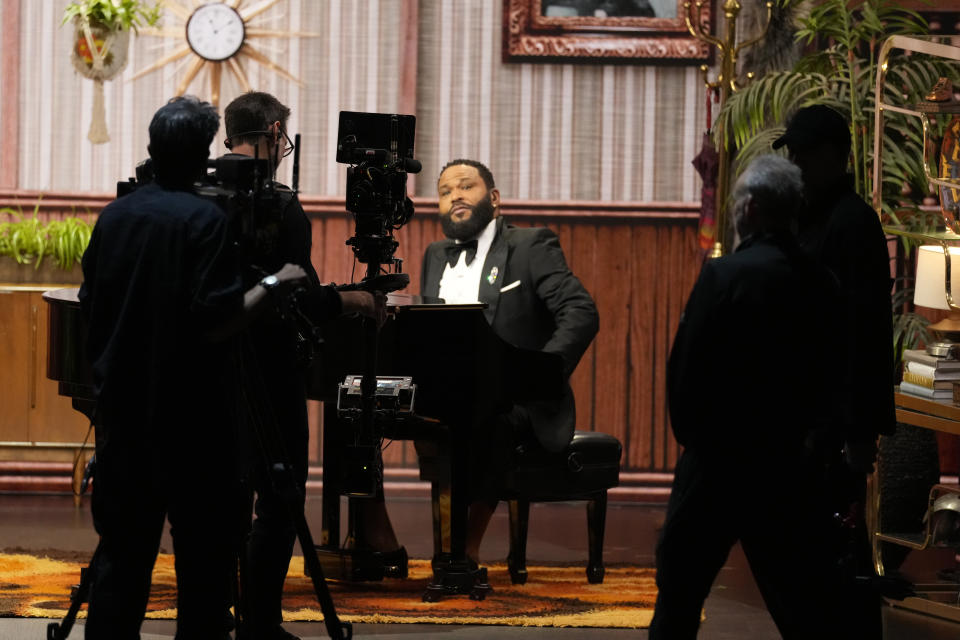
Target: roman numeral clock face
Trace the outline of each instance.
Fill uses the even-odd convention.
[[[236,10],[225,4],[219,3],[204,4],[193,11],[186,25],[186,38],[190,47],[195,54],[208,61],[214,62],[227,60],[237,54],[243,46],[246,35],[244,20]]]

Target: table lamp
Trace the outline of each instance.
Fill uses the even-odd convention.
[[[960,247],[949,247],[949,261],[945,259],[944,246],[926,245],[918,249],[916,280],[914,299],[914,305],[930,308],[948,310],[949,316],[927,327],[939,334],[941,341],[928,345],[927,349],[932,355],[946,356],[960,339],[960,299]],[[946,287],[949,278],[950,286]]]

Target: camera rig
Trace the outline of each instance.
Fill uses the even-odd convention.
[[[369,113],[341,111],[339,121],[336,161],[347,165],[346,206],[355,220],[355,235],[348,240],[357,261],[367,265],[366,276],[359,282],[340,289],[360,289],[385,293],[405,287],[409,282],[409,275],[402,273],[402,261],[393,256],[398,246],[393,233],[410,220],[414,213],[413,205],[406,193],[407,174],[420,172],[422,164],[413,157],[415,117],[411,115]],[[363,375],[348,375],[338,392],[338,416],[342,424],[352,429],[352,442],[344,448],[342,485],[346,494],[355,497],[374,497],[380,489],[383,469],[381,444],[384,427],[411,413],[416,386],[410,377],[378,378],[376,374],[379,330],[374,321],[364,319]],[[401,393],[406,402],[398,404]]]
[[[242,263],[258,274],[258,278],[269,273],[259,265],[274,251],[282,213],[298,193],[301,135],[296,133],[291,188],[284,187],[275,181],[275,166],[266,158],[236,154],[230,154],[208,161],[206,174],[193,184],[193,193],[216,204],[227,214],[231,235],[238,248]],[[295,324],[302,338],[301,345],[304,360],[310,360],[322,342],[321,330],[301,310],[300,298],[306,291],[298,287],[278,305],[281,314]],[[121,197],[155,180],[152,160],[148,158],[137,165],[134,177],[117,183],[117,198]]]
[[[422,164],[413,157],[415,116],[407,115],[352,112],[342,111],[340,115],[336,161],[348,165],[346,187],[346,207],[353,215],[355,222],[355,235],[346,242],[353,250],[357,260],[368,265],[367,279],[380,275],[380,265],[391,265],[395,273],[402,272],[402,262],[393,257],[398,245],[392,233],[409,221],[414,213],[413,205],[406,193],[407,173],[419,173]]]
[[[243,260],[250,264],[258,253],[265,253],[265,230],[276,222],[273,218],[283,210],[282,204],[295,196],[298,192],[300,137],[298,133],[295,137],[296,150],[293,165],[293,179],[291,188],[283,187],[274,181],[275,169],[268,159],[234,154],[208,160],[206,173],[193,184],[193,191],[197,196],[216,203],[227,215],[234,240],[238,242]],[[149,158],[137,164],[135,177],[117,183],[117,198],[121,197],[155,181],[153,162]]]

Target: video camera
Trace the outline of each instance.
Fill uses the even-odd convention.
[[[193,192],[198,196],[217,204],[227,215],[231,235],[238,248],[241,260],[257,278],[268,274],[263,265],[270,264],[279,241],[282,215],[296,196],[298,190],[300,138],[299,133],[295,137],[295,153],[293,162],[292,189],[274,182],[275,168],[268,159],[235,154],[208,160],[207,171],[202,178],[193,184]],[[301,298],[305,289],[297,288],[279,304],[280,314],[295,324],[301,337],[298,347],[303,361],[310,362],[322,340],[321,330],[301,310]],[[118,198],[156,180],[152,160],[148,158],[137,165],[135,177],[117,183]]]
[[[358,261],[371,266],[378,272],[381,264],[393,265],[399,273],[400,263],[392,257],[398,245],[392,233],[410,220],[414,212],[412,201],[406,195],[407,173],[419,173],[422,164],[413,157],[415,116],[405,115],[340,111],[336,162],[350,165],[347,171],[346,208],[353,214],[355,221],[355,235],[348,241]]]
[[[261,256],[269,252],[271,247],[270,230],[276,228],[278,216],[296,193],[296,184],[291,190],[274,183],[272,169],[267,159],[232,154],[207,161],[207,172],[202,179],[194,183],[193,193],[217,204],[228,216],[232,233],[246,264],[256,264]],[[153,182],[155,178],[152,160],[147,158],[136,166],[136,177],[117,183],[117,198],[132,192],[140,187]],[[294,181],[297,180],[299,159],[298,154],[294,161]]]

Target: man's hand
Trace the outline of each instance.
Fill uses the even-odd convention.
[[[307,279],[307,274],[303,268],[295,264],[287,263],[278,271],[273,274],[279,282],[278,286],[284,294],[289,293],[296,285],[306,283]]]
[[[853,470],[865,473],[869,473],[873,472],[877,454],[877,445],[875,440],[859,440],[845,442],[844,453],[847,465]]]
[[[362,315],[376,320],[378,328],[382,326],[386,319],[386,303],[387,297],[385,293],[378,291],[374,293],[363,291],[345,291],[340,292],[343,314],[358,313]]]
[[[276,280],[275,284],[266,283],[262,281],[253,286],[244,293],[243,310],[224,320],[220,325],[209,330],[207,334],[209,338],[215,341],[223,340],[236,334],[247,327],[253,319],[268,309],[276,306],[299,285],[307,283],[308,279],[305,270],[297,265],[288,263],[272,275]]]

